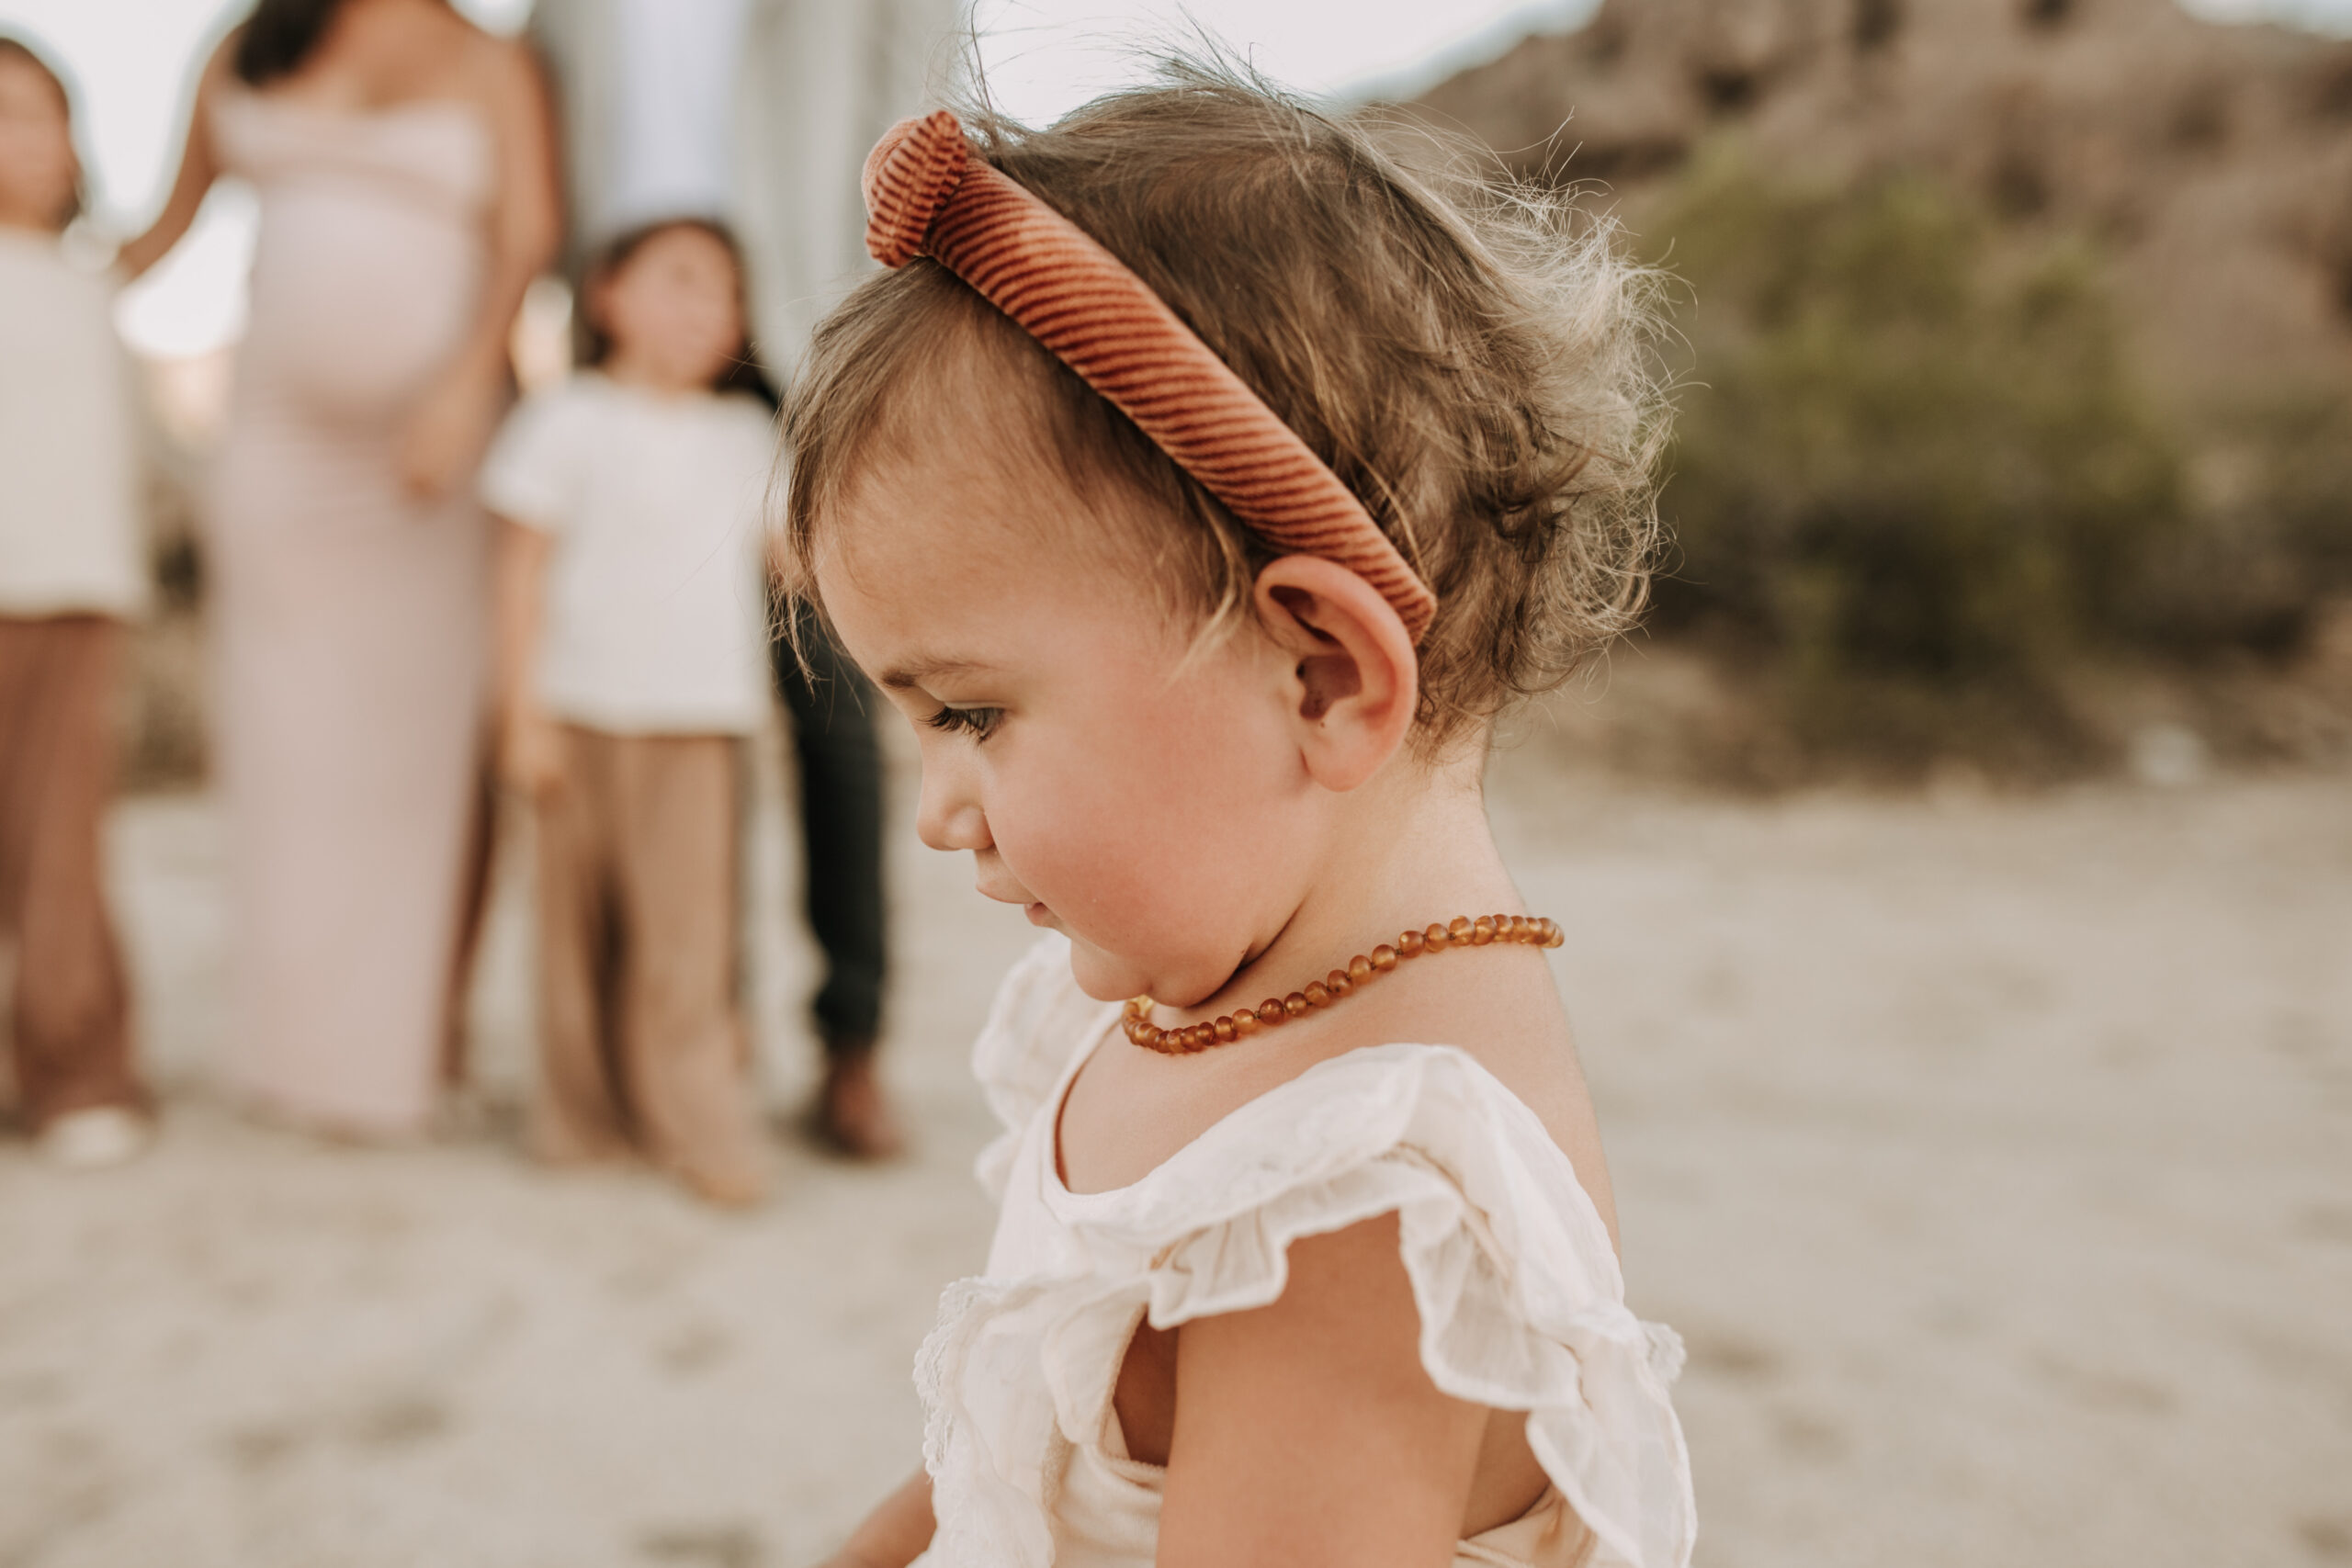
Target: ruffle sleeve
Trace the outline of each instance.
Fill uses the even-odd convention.
[[[1627,1310],[1616,1258],[1598,1212],[1533,1113],[1470,1056],[1453,1047],[1399,1044],[1361,1050],[1326,1063],[1234,1112],[1135,1187],[1091,1196],[1054,1190],[1048,1202],[1095,1266],[1085,1279],[987,1282],[949,1305],[925,1355],[943,1563],[1038,1563],[1057,1451],[1101,1433],[1120,1359],[1139,1316],[1160,1327],[1272,1303],[1285,1288],[1290,1244],[1393,1212],[1420,1319],[1420,1358],[1436,1385],[1463,1400],[1527,1413],[1527,1435],[1539,1463],[1597,1539],[1593,1568],[1685,1568],[1696,1530],[1688,1456],[1668,1390],[1680,1369],[1679,1340]],[[1025,1372],[1050,1390],[1051,1409],[1017,1412],[1001,1397],[1005,1382]],[[966,1517],[992,1539],[957,1540],[950,1525],[966,1495],[976,1506]]]

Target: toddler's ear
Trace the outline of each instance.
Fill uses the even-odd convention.
[[[1261,570],[1254,584],[1253,602],[1261,626],[1270,640],[1291,658],[1283,691],[1310,775],[1329,789],[1349,791],[1369,780],[1407,740],[1418,706],[1418,658],[1410,637],[1396,611],[1363,577],[1331,561],[1304,555],[1278,558]]]

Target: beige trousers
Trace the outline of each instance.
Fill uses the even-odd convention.
[[[640,1152],[719,1201],[751,1201],[764,1192],[767,1169],[744,1021],[738,1002],[738,741],[728,736],[622,736],[563,726],[563,781],[537,803],[541,1079],[531,1128],[535,1149],[548,1160],[578,1161]]]
[[[18,1093],[34,1132],[64,1112],[100,1106],[135,1106],[144,1099],[131,1062],[128,988],[103,886],[101,835],[114,784],[117,748],[111,722],[124,632],[107,616],[74,615],[35,618],[0,616],[0,948],[14,949],[13,1054]]]

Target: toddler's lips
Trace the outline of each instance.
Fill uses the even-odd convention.
[[[1024,914],[1031,924],[1040,927],[1049,927],[1053,921],[1050,909],[1041,902],[1031,902],[1025,906]]]
[[[976,890],[990,900],[1003,903],[1034,907],[1033,901],[1025,890],[1015,886],[1007,888],[1001,886],[992,886],[987,879],[976,880]]]

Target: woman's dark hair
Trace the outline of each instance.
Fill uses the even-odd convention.
[[[75,92],[63,70],[30,39],[11,33],[0,33],[0,60],[13,59],[22,62],[47,77],[57,93],[66,118],[69,133],[76,143],[74,195],[71,206],[53,220],[61,232],[83,214],[88,205],[85,179],[79,152],[78,118]]]
[[[234,73],[247,85],[256,87],[296,72],[309,57],[340,8],[343,0],[260,0],[239,31],[233,59]]]
[[[744,392],[760,400],[773,412],[781,409],[781,396],[757,361],[749,332],[748,271],[741,244],[728,224],[707,218],[663,219],[628,231],[603,246],[589,266],[573,314],[575,361],[582,367],[600,367],[612,354],[614,343],[589,306],[589,294],[595,287],[616,276],[644,245],[659,235],[680,228],[698,231],[719,242],[731,258],[738,281],[738,299],[747,334],[726,370],[714,381],[712,390],[721,393]]]

